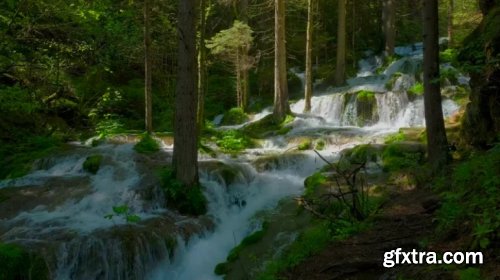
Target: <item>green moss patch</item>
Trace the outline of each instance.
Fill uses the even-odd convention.
[[[140,141],[134,146],[134,150],[139,153],[144,154],[151,154],[159,151],[160,150],[160,146],[157,140],[153,138],[150,134],[146,134],[142,136]]]
[[[417,82],[409,89],[408,90],[408,94],[412,96],[422,96],[424,93],[424,85],[421,83]]]
[[[246,114],[242,108],[232,108],[225,114],[222,120],[222,125],[236,125],[241,124],[248,121],[250,117]]]
[[[249,124],[242,128],[242,132],[247,135],[251,137],[261,139],[259,138],[264,138],[271,135],[278,135],[285,134],[290,130],[286,125],[290,123],[294,120],[294,116],[288,114],[283,122],[276,120],[272,114],[271,114],[258,121]]]
[[[103,157],[102,155],[94,155],[87,157],[87,158],[83,164],[83,169],[87,172],[94,174],[96,174],[98,171],[101,165]]]

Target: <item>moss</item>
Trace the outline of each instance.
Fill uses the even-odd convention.
[[[227,262],[218,263],[213,272],[217,275],[226,275],[229,271],[229,264],[237,260],[242,250],[247,247],[254,244],[258,243],[264,236],[269,226],[269,222],[264,222],[262,225],[262,229],[255,232],[244,238],[239,245],[232,249],[229,253],[227,257]]]
[[[371,161],[376,162],[378,159],[381,153],[379,149],[369,144],[365,144],[363,145],[359,145],[354,147],[348,154],[350,163],[357,164],[367,161]]]
[[[440,52],[439,56],[441,64],[442,63],[450,63],[454,64],[457,62],[458,50],[456,49],[449,48],[445,50],[441,52]]]
[[[322,139],[318,140],[315,144],[315,145],[314,149],[319,151],[324,150],[324,149],[326,145],[326,144],[325,140]]]
[[[306,150],[310,150],[312,147],[312,141],[309,139],[304,139],[299,143],[298,148],[298,150],[302,151]]]
[[[386,144],[390,144],[398,142],[401,142],[406,140],[406,137],[404,133],[400,131],[400,132],[392,134],[389,135],[384,138],[384,143]]]
[[[83,169],[87,172],[94,174],[96,174],[98,171],[100,167],[103,157],[102,155],[94,155],[87,157],[87,158],[83,164]]]
[[[408,90],[408,94],[412,96],[422,96],[424,93],[424,85],[421,83],[417,82],[409,89]]]
[[[304,194],[305,198],[310,198],[315,194],[316,194],[318,187],[325,184],[327,180],[326,176],[322,173],[321,172],[317,172],[312,175],[306,178],[304,182],[305,189]]]
[[[160,173],[161,187],[167,201],[168,206],[178,210],[181,214],[198,215],[202,215],[206,213],[207,209],[207,201],[199,185],[187,187],[177,180],[176,181],[174,171],[170,168],[164,168]]]
[[[223,131],[217,134],[216,142],[217,146],[221,148],[223,152],[230,153],[236,153],[241,151],[255,146],[255,144],[253,140],[239,130],[226,130],[228,131]]]
[[[425,150],[422,146],[415,144],[394,143],[387,146],[382,154],[383,167],[385,171],[395,171],[414,168],[421,164],[424,156]]]
[[[157,140],[152,137],[149,133],[146,133],[146,134],[142,136],[140,141],[134,146],[134,150],[139,153],[144,154],[151,154],[159,151],[160,150],[160,146]]]
[[[498,207],[500,204],[500,176],[500,145],[498,145],[488,151],[477,154],[455,167],[451,175],[446,175],[438,180],[434,184],[435,188],[440,191],[443,199],[442,206],[438,211],[438,219],[437,236],[445,238],[450,234],[459,230],[469,235],[469,248],[478,249],[476,248],[486,249],[495,246],[500,240],[500,217],[498,214]]]
[[[241,130],[244,134],[254,138],[264,138],[267,136],[272,135],[283,134],[289,131],[286,125],[293,121],[295,117],[292,115],[287,115],[283,122],[276,120],[272,114],[271,114],[258,121],[249,124],[242,128]]]
[[[365,101],[374,100],[375,98],[375,93],[371,91],[364,90],[357,92],[357,100],[360,101]]]
[[[43,259],[39,256],[30,253],[18,245],[10,244],[0,243],[0,279],[38,279],[42,280],[49,279],[48,274],[48,269]]]
[[[248,115],[246,114],[242,108],[232,108],[225,114],[222,120],[222,124],[225,125],[236,125],[241,124],[248,121],[249,119]]]

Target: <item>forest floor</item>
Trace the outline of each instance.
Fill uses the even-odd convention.
[[[433,230],[433,213],[439,204],[437,198],[430,190],[423,188],[417,188],[410,190],[400,190],[393,193],[389,203],[383,208],[381,213],[375,218],[373,227],[366,231],[340,242],[333,243],[318,254],[311,257],[304,262],[282,274],[288,279],[365,279],[392,278],[397,271],[396,269],[390,270],[382,266],[383,262],[384,252],[393,250],[397,248],[403,248],[403,251],[410,251],[415,248],[419,248],[421,243]]]

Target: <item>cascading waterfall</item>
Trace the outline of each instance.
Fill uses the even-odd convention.
[[[286,134],[265,139],[260,148],[251,149],[235,158],[219,159],[200,158],[200,176],[209,204],[208,216],[200,219],[182,216],[167,209],[156,178],[150,170],[169,163],[167,159],[171,154],[172,146],[164,145],[161,163],[136,155],[131,144],[107,144],[92,148],[77,147],[71,153],[40,162],[37,170],[22,178],[0,182],[0,188],[19,188],[28,193],[57,187],[56,191],[49,192],[47,202],[0,220],[0,236],[3,241],[16,242],[43,252],[56,279],[221,279],[213,273],[215,265],[225,260],[229,251],[246,236],[261,227],[261,221],[255,218],[258,212],[274,208],[280,200],[301,194],[305,178],[324,164],[312,151],[291,152],[302,137],[326,141],[326,149],[321,153],[332,161],[342,149],[371,141],[380,134],[403,127],[424,125],[423,97],[408,95],[408,89],[416,83],[421,61],[421,44],[398,48],[395,52],[404,57],[392,64],[380,74],[375,73],[382,63],[381,57],[370,56],[360,61],[360,70],[357,76],[349,80],[346,87],[334,89],[329,93],[312,97],[311,113],[303,114],[304,99],[292,104],[290,109],[298,115],[289,125],[292,129]],[[93,154],[103,155],[103,163],[96,175],[89,175],[81,169],[86,157]],[[129,224],[123,216],[116,215],[109,220],[105,216],[113,213],[112,206],[126,205],[130,213],[141,218],[140,224]],[[452,115],[459,107],[451,100],[446,98],[443,102],[444,116]],[[358,91],[373,91],[373,95],[363,101],[358,98]],[[256,121],[271,113],[270,108],[254,116],[252,121]],[[387,91],[387,83],[400,71],[399,75]],[[463,76],[459,81],[467,82]]]

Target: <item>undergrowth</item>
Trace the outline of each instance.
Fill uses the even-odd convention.
[[[160,146],[157,140],[152,137],[149,133],[147,133],[142,136],[140,141],[134,146],[134,150],[139,153],[144,154],[151,154],[156,152],[160,150]]]

